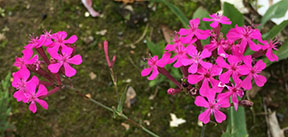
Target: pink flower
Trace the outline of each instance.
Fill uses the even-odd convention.
[[[176,49],[176,47],[184,45],[181,43],[181,40],[179,36],[178,35],[177,33],[174,37],[173,42],[173,44],[167,44],[165,48],[165,50],[170,51],[175,51]]]
[[[198,18],[190,20],[189,25],[190,23],[189,29],[187,29],[181,28],[179,31],[180,36],[185,36],[183,37],[182,38],[182,43],[186,44],[190,44],[195,42],[198,39],[202,39],[200,40],[207,39],[210,35],[210,30],[202,30],[198,29],[198,27],[200,23],[200,19]],[[194,37],[195,36],[197,37]]]
[[[39,79],[35,76],[33,76],[29,81],[30,74],[29,70],[25,68],[21,68],[19,71],[14,73],[13,75],[13,79],[12,86],[18,90],[13,95],[13,97],[17,99],[18,103],[20,101],[27,102],[27,100],[25,96],[25,94],[27,91],[28,84],[29,85],[33,84],[38,85],[39,83]]]
[[[263,70],[265,69],[266,65],[262,60],[259,60],[252,68],[252,59],[251,55],[243,57],[243,60],[245,64],[245,66],[241,66],[241,67],[243,70],[246,69],[248,70],[248,73],[244,73],[243,75],[247,75],[247,77],[243,80],[242,87],[247,90],[250,90],[252,88],[252,84],[251,83],[252,78],[254,78],[254,80],[257,86],[261,87],[265,84],[267,80],[264,76],[258,74]]]
[[[201,82],[199,81],[203,81],[202,84],[200,88],[200,95],[205,96],[207,96],[209,94],[208,91],[210,88],[209,83],[210,83],[212,87],[217,87],[219,83],[220,82],[212,77],[214,77],[220,75],[222,71],[222,68],[218,67],[217,65],[213,65],[211,68],[207,69],[203,68],[199,69],[197,73],[201,74],[200,75],[194,74],[196,75],[192,75],[192,74],[188,76],[188,82],[191,84],[195,84]]]
[[[16,57],[16,60],[13,65],[19,68],[27,68],[26,65],[31,65],[33,64],[37,66],[37,65],[41,65],[38,63],[40,63],[38,57],[38,55],[37,54],[32,57],[33,53],[33,51],[29,49],[25,49],[22,51],[24,55],[20,58],[21,57]]]
[[[29,110],[33,112],[34,114],[37,110],[36,102],[40,104],[43,108],[47,110],[48,109],[48,105],[46,101],[40,99],[39,97],[44,96],[48,94],[48,92],[45,86],[41,84],[39,86],[37,93],[35,94],[36,89],[37,85],[33,84],[32,84],[28,87],[29,91],[26,95],[29,103],[30,102],[31,102],[29,106]]]
[[[148,65],[149,67],[142,70],[141,75],[141,76],[145,77],[143,76],[148,76],[151,72],[152,70],[152,74],[147,78],[150,80],[154,80],[157,76],[159,74],[158,67],[159,67],[163,68],[166,64],[170,63],[170,58],[171,54],[167,52],[165,53],[164,54],[160,60],[158,60],[158,56],[154,56],[149,59],[148,61]]]
[[[219,40],[219,43],[216,39],[212,39],[210,43],[210,44],[204,46],[204,49],[208,49],[211,52],[215,50],[216,49],[217,49],[217,53],[218,55],[223,57],[226,58],[228,57],[228,55],[225,51],[229,49],[230,47],[229,45],[231,44],[227,41],[229,40],[226,40],[223,38]]]
[[[110,61],[108,51],[108,43],[105,39],[104,44],[104,49],[106,60],[107,63],[109,68],[113,68],[116,58],[115,54],[112,59],[112,61]]]
[[[220,123],[226,119],[226,115],[222,112],[219,110],[222,108],[226,108],[230,107],[229,99],[225,98],[221,98],[217,97],[216,101],[215,98],[215,94],[217,93],[213,91],[209,91],[209,93],[210,93],[208,97],[205,97],[209,100],[207,101],[204,97],[200,96],[197,96],[195,100],[195,105],[201,107],[208,108],[198,116],[198,119],[204,123],[205,124],[207,124],[210,120],[210,115],[213,114],[217,122]]]
[[[238,27],[236,24],[235,28],[230,29],[226,36],[228,37],[226,38],[232,42],[237,41],[235,40],[240,40],[241,42],[240,44],[242,49],[241,49],[243,52],[246,48],[247,42],[249,45],[251,50],[253,51],[257,51],[262,48],[261,47],[255,44],[252,40],[255,39],[261,42],[262,42],[261,34],[259,30],[257,29],[253,29],[249,26]]]
[[[174,51],[176,54],[171,60],[173,63],[176,59],[177,60],[175,64],[172,66],[176,68],[183,66],[184,64],[188,65],[189,64],[189,60],[187,60],[188,58],[187,54],[190,49],[192,48],[189,48],[194,46],[192,45],[190,45],[187,47],[184,46],[179,44],[179,46],[178,44]]]
[[[83,4],[89,12],[92,17],[96,17],[101,15],[93,9],[92,4],[92,0],[81,0]]]
[[[64,31],[60,31],[58,32],[54,34],[53,33],[51,37],[54,41],[55,42],[51,45],[49,46],[51,47],[47,48],[47,51],[48,53],[57,51],[58,53],[59,47],[65,48],[68,46],[65,44],[72,44],[76,42],[77,41],[77,37],[76,35],[72,35],[69,39],[65,40],[67,36],[67,33]]]
[[[270,42],[264,41],[264,47],[262,47],[262,50],[266,51],[266,54],[265,54],[268,59],[272,62],[274,61],[278,61],[278,56],[274,54],[273,55],[273,50],[278,50],[276,47],[278,43],[279,42],[273,42],[272,40],[268,41]]]
[[[218,66],[228,69],[227,70],[226,72],[221,74],[219,77],[220,81],[224,83],[229,83],[229,79],[232,74],[232,77],[235,82],[239,82],[241,81],[239,77],[239,74],[243,74],[247,73],[247,69],[243,69],[239,68],[239,64],[241,60],[242,59],[240,59],[236,56],[231,55],[231,56],[228,57],[228,62],[231,64],[227,64],[225,60],[221,57],[218,57],[216,60],[216,64],[217,62]]]
[[[242,98],[244,96],[244,92],[241,88],[241,83],[237,83],[234,87],[233,83],[232,86],[225,86],[228,88],[228,92],[223,93],[218,95],[220,98],[220,96],[223,97],[227,97],[229,99],[231,95],[232,97],[232,101],[234,105],[235,111],[237,111],[238,105],[238,97]]]
[[[57,62],[53,64],[49,64],[48,67],[49,70],[53,73],[58,73],[58,72],[62,65],[63,67],[64,65],[65,74],[67,77],[71,77],[75,75],[76,74],[76,70],[69,65],[71,64],[78,65],[82,63],[82,59],[80,55],[76,55],[72,57],[71,56],[73,49],[68,47],[62,47],[62,55],[59,55],[57,51],[51,52],[50,53],[51,57],[57,60]]]
[[[192,74],[197,72],[199,64],[203,67],[207,69],[211,68],[212,66],[212,64],[204,61],[202,60],[211,56],[211,52],[209,51],[207,50],[209,49],[205,49],[201,52],[198,52],[196,48],[197,47],[195,47],[191,45],[187,47],[188,55],[192,58],[184,58],[182,62],[182,64],[186,66],[191,64],[192,65],[188,68],[188,72],[192,73]]]
[[[213,13],[215,14],[209,15],[212,19],[208,18],[204,18],[201,20],[206,21],[214,21],[209,25],[213,28],[215,28],[220,24],[218,23],[225,24],[229,24],[233,23],[229,20],[230,19],[225,16],[221,15],[217,13]]]

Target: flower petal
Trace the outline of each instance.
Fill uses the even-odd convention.
[[[218,123],[222,123],[226,118],[226,115],[222,112],[216,109],[214,109],[214,113],[213,113],[215,118]]]
[[[197,83],[203,79],[203,76],[201,75],[189,75],[188,78],[188,82],[191,84],[196,84]]]
[[[65,74],[67,77],[71,77],[75,75],[76,74],[76,70],[69,65],[68,63],[64,63]]]
[[[205,98],[201,96],[197,96],[194,103],[195,103],[196,106],[202,107],[209,108],[209,104]]]
[[[68,59],[68,63],[70,64],[79,65],[82,63],[82,57],[80,55],[76,55],[72,57],[73,58]]]
[[[266,64],[261,60],[257,61],[258,62],[254,65],[254,69],[260,71],[264,70],[266,66]]]
[[[232,73],[232,71],[226,71],[228,72],[222,73],[219,77],[220,81],[224,83],[229,83],[229,79]]]
[[[151,73],[152,69],[153,68],[146,68],[141,71],[141,76],[144,76],[142,77],[149,75]]]
[[[265,77],[261,75],[254,75],[254,80],[257,86],[262,87],[263,87],[267,80],[266,77]]]
[[[152,70],[152,75],[151,73],[150,77],[147,78],[150,80],[154,80],[157,76],[159,73],[157,69],[158,68]]]
[[[61,63],[57,63],[53,64],[49,64],[48,67],[49,71],[50,69],[50,72],[55,73],[57,73],[62,65]]]
[[[229,68],[229,66],[223,58],[224,57],[219,57],[216,59],[216,64],[217,62],[218,66],[226,68]]]
[[[37,107],[34,101],[33,100],[29,106],[29,110],[33,112],[34,114],[37,110]]]
[[[193,74],[197,72],[198,68],[198,63],[194,63],[188,68],[188,72]]]
[[[72,35],[69,39],[65,40],[64,39],[64,43],[67,43],[72,44],[77,41],[77,36],[76,35]]]
[[[249,90],[252,88],[251,79],[252,81],[252,76],[250,75],[248,75],[243,81],[241,85],[245,90]]]
[[[211,111],[210,113],[211,110],[210,109],[206,109],[205,111],[201,113],[198,117],[199,120],[201,121],[205,124],[207,124],[210,120]]]
[[[36,97],[44,96],[47,95],[48,92],[46,87],[44,85],[40,84],[38,90],[36,94]]]
[[[43,108],[47,110],[48,109],[48,105],[46,101],[38,99],[35,101],[40,104]]]

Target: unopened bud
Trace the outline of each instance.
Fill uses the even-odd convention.
[[[189,91],[189,95],[193,96],[197,95],[198,89],[194,87],[192,87]]]
[[[239,104],[245,107],[252,107],[254,103],[252,101],[246,100],[241,100]]]
[[[175,95],[177,93],[181,92],[181,89],[179,89],[169,88],[167,91],[168,94],[171,95]]]

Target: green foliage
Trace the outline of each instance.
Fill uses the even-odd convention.
[[[209,13],[205,8],[201,7],[199,7],[193,14],[193,19],[197,18],[201,19],[205,17],[208,18],[209,17]],[[208,25],[212,22],[201,22],[200,25],[200,27],[198,28],[202,29],[207,30],[205,29],[210,29],[210,25]]]
[[[264,15],[261,20],[261,26],[260,24],[259,28],[262,28],[268,20],[272,19],[273,18],[279,18],[284,16],[288,9],[288,2],[287,0],[284,0],[280,1],[273,5],[268,9]]]
[[[126,86],[124,90],[118,103],[117,110],[118,112],[122,113],[123,111],[123,105],[125,101],[126,94],[128,89],[128,86]]]
[[[244,24],[244,18],[242,14],[231,4],[226,2],[225,1],[223,7],[224,11],[224,15],[229,18],[232,22],[232,24],[230,25],[223,25],[222,29],[221,29],[223,33],[223,34],[227,34],[228,30],[230,30],[233,26],[234,28],[236,24],[239,26],[243,26]]]
[[[147,39],[147,46],[148,48],[151,52],[153,56],[157,55],[160,59],[161,58],[165,47],[165,43],[166,42],[162,41],[157,44],[154,43]]]
[[[288,24],[288,20],[283,21],[281,24],[278,25],[275,25],[270,31],[264,34],[262,35],[264,36],[262,36],[264,40],[271,39],[273,38],[285,28]]]
[[[186,27],[189,25],[189,21],[187,17],[185,15],[179,8],[174,5],[170,3],[166,0],[156,0],[154,1],[163,3],[167,6],[168,6],[171,11],[179,18],[185,28]]]
[[[228,124],[226,130],[226,132],[220,137],[248,137],[248,133],[246,127],[245,113],[245,109],[241,106],[239,106],[237,111],[235,113],[234,107],[230,107],[228,113]]]
[[[9,92],[10,84],[11,75],[12,74],[8,73],[4,80],[1,81],[0,94],[0,135],[4,135],[4,132],[8,129],[12,127],[9,122],[8,120],[10,112],[11,112],[11,108],[9,106],[9,102],[11,97],[10,96]]]

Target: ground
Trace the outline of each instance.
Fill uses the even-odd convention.
[[[72,80],[74,87],[82,89],[81,94],[91,94],[91,97],[110,106],[117,106],[117,99],[106,63],[102,44],[104,40],[109,40],[110,55],[117,54],[117,59],[114,69],[118,79],[120,93],[127,84],[133,87],[137,94],[136,101],[131,108],[124,107],[124,113],[132,119],[144,125],[161,136],[167,137],[172,136],[200,136],[201,128],[197,123],[197,119],[200,109],[194,106],[193,99],[185,94],[170,96],[166,94],[168,83],[162,83],[153,87],[148,86],[149,81],[145,78],[141,77],[140,73],[145,63],[143,59],[149,56],[146,44],[141,41],[134,46],[129,46],[140,38],[145,29],[149,29],[144,39],[149,39],[156,43],[164,40],[160,26],[165,25],[172,30],[177,30],[183,25],[165,5],[157,3],[139,2],[132,4],[134,12],[130,13],[125,9],[125,5],[119,2],[103,0],[94,0],[93,7],[103,15],[103,17],[93,18],[84,16],[86,10],[79,0],[44,0],[40,1],[32,0],[20,1],[16,0],[0,1],[0,7],[5,9],[5,16],[0,18],[1,33],[7,38],[0,42],[0,78],[3,79],[8,72],[17,71],[12,65],[16,56],[21,56],[21,51],[28,42],[30,34],[39,35],[46,29],[55,32],[63,30],[70,36],[74,34],[78,36],[77,47],[77,52],[83,56],[83,63],[76,67],[78,73]],[[28,137],[40,136],[47,137],[69,136],[82,137],[99,136],[103,137],[130,136],[150,136],[136,127],[131,125],[128,131],[120,123],[130,123],[119,118],[113,119],[113,114],[88,101],[75,92],[65,89],[45,99],[49,104],[49,110],[39,109],[35,115],[29,111],[27,104],[19,103],[15,100],[11,100],[12,112],[10,120],[16,127],[8,134],[13,136]],[[272,110],[276,110],[280,120],[281,127],[288,127],[287,88],[287,73],[288,59],[269,66],[266,70],[271,76],[267,83],[251,101],[254,101],[253,112],[247,107],[246,114],[248,125],[249,136],[266,137],[267,129],[263,106],[263,98],[271,97],[275,107],[271,106]],[[172,0],[176,5],[181,8],[186,16],[191,18],[194,12],[199,6],[203,6],[211,13],[215,12],[221,8],[218,1],[201,2],[183,1]],[[220,136],[226,129],[226,122],[222,124],[208,124],[206,131],[206,136]],[[183,118],[188,122],[176,128],[169,127],[170,113],[174,113],[179,117]],[[92,80],[89,75],[92,71],[97,77]],[[152,100],[148,97],[154,94],[158,90],[156,97]],[[104,30],[108,30],[104,35],[98,34]],[[156,5],[157,9],[150,8]],[[149,121],[148,125],[144,120]]]

